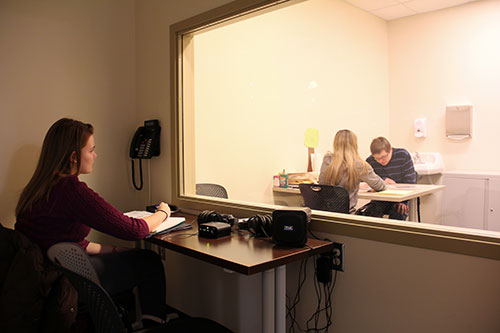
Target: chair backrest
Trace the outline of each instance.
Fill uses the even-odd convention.
[[[205,183],[198,183],[200,184],[196,184],[196,194],[206,196],[223,198],[227,199],[228,195],[226,189],[222,186],[217,184]]]
[[[127,331],[124,325],[117,309],[113,301],[109,295],[100,285],[95,283],[91,280],[71,270],[59,265],[59,266],[78,293],[78,298],[79,302],[85,305],[92,320],[92,323],[97,333],[126,333]]]
[[[344,213],[349,213],[350,203],[349,192],[344,188],[340,186],[332,185],[301,184],[300,184],[299,188],[304,201],[304,205],[312,209]]]
[[[62,242],[53,245],[47,251],[47,255],[51,261],[55,263],[62,270],[78,293],[79,303],[83,303],[87,306],[94,326],[97,332],[111,332],[124,333],[126,330],[115,304],[107,292],[102,287],[96,272],[91,263],[87,253],[76,243]]]
[[[63,242],[52,245],[47,251],[47,255],[50,260],[71,271],[83,276],[97,284],[100,285],[100,281],[96,272],[90,261],[88,255],[78,244],[67,242]]]

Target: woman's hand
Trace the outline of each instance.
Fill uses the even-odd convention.
[[[157,211],[163,212],[167,215],[165,219],[169,217],[171,215],[171,211],[169,205],[163,202],[162,201],[159,205],[158,203]]]
[[[148,224],[150,232],[154,230],[164,221],[171,215],[170,207],[166,203],[162,202],[160,202],[157,207],[157,209],[155,213],[150,216],[142,218]]]

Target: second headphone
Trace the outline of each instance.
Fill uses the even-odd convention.
[[[272,237],[272,215],[264,215],[258,214],[249,218],[245,221],[238,222],[238,228],[241,230],[247,230],[256,237]]]

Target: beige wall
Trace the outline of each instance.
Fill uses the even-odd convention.
[[[178,2],[160,0],[153,0],[149,1],[136,1],[137,49],[137,119],[148,119],[152,118],[159,119],[162,127],[162,135],[161,139],[162,151],[161,156],[151,160],[151,171],[152,175],[151,190],[151,197],[153,202],[164,200],[168,201],[171,196],[171,168],[170,111],[170,60],[169,26],[174,23],[216,7],[231,1],[215,0],[205,1],[189,0],[183,1],[181,6]],[[148,203],[146,192],[140,194],[140,207]]]
[[[79,1],[50,0],[46,1],[1,0],[0,8],[0,139],[2,143],[0,165],[0,220],[4,225],[14,226],[14,211],[20,192],[26,184],[34,171],[44,135],[52,123],[62,117],[70,117],[91,123],[95,126],[96,149],[98,156],[92,174],[80,177],[110,202],[125,211],[135,208],[135,194],[130,184],[130,162],[128,158],[128,147],[136,125],[135,24],[135,2],[131,0]]]
[[[333,309],[333,325],[330,331],[342,333],[368,332],[373,333],[440,333],[444,332],[465,333],[474,332],[491,333],[500,331],[500,324],[497,311],[500,305],[500,287],[497,282],[500,271],[500,262],[496,261],[378,242],[325,234],[328,238],[345,244],[345,272],[338,272],[336,285],[332,295]],[[302,298],[298,310],[303,323],[312,313],[317,301],[312,280],[313,267],[310,261],[307,280],[301,293]],[[298,263],[287,266],[287,293],[294,296],[297,290]]]
[[[307,148],[304,144],[304,133],[307,128],[318,128],[320,140],[316,151],[323,154],[332,149],[333,138],[338,129],[349,128],[358,134],[361,157],[369,156],[369,144],[373,137],[389,134],[388,58],[387,29],[385,21],[341,1],[323,0],[309,0],[249,19],[195,35],[192,42],[194,46],[196,182],[209,182],[221,184],[227,189],[230,199],[273,204],[272,176],[285,169],[289,172],[304,172],[307,168]]]
[[[446,171],[497,171],[500,161],[500,157],[492,148],[497,139],[497,126],[500,120],[498,109],[500,98],[497,90],[500,85],[500,2],[486,0],[389,22],[390,96],[390,134],[392,139],[412,151],[437,151],[442,153]],[[445,105],[473,104],[473,129],[472,140],[454,141],[445,137]],[[424,139],[413,137],[413,123],[415,119],[427,117],[428,127],[428,137]]]

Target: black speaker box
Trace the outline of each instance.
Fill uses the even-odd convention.
[[[307,236],[308,224],[311,218],[311,210],[307,207],[289,207],[285,208],[274,210],[272,216],[272,238],[273,242],[281,246],[296,247],[303,247],[307,241]]]

